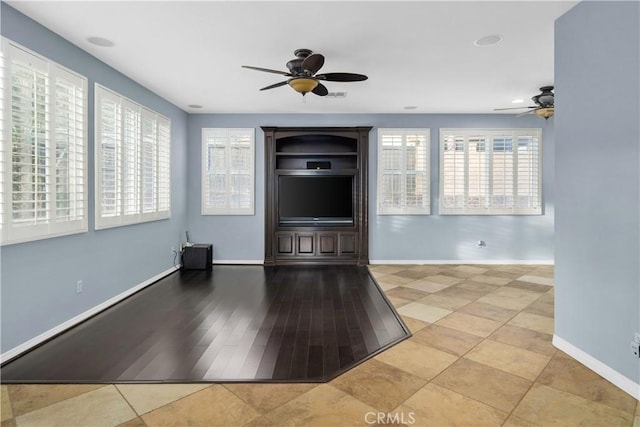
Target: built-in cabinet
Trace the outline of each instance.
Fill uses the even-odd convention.
[[[300,264],[351,264],[368,265],[368,183],[368,137],[371,127],[294,128],[263,127],[265,144],[265,265]],[[352,220],[341,223],[308,221],[288,223],[282,220],[279,178],[287,176],[314,177],[352,177]]]

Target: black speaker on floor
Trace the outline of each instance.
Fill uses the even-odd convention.
[[[212,244],[196,244],[184,248],[182,256],[182,269],[210,269],[212,266]]]

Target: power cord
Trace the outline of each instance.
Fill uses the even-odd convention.
[[[174,249],[173,254],[174,252],[174,257],[173,262],[174,268],[178,269],[180,268],[176,263],[176,259],[179,253],[182,254],[182,251],[175,251]]]

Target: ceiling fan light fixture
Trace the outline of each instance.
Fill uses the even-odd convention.
[[[552,107],[549,107],[545,108],[541,108],[534,110],[534,112],[538,117],[543,118],[546,120],[554,115],[554,108]]]
[[[316,88],[318,84],[318,80],[311,78],[301,77],[299,78],[294,78],[289,80],[288,83],[295,91],[304,95],[309,92]]]

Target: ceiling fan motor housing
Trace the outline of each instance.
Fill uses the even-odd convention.
[[[310,77],[310,73],[306,72],[302,67],[303,59],[293,59],[288,62],[287,63],[286,65],[292,75],[293,74],[294,76],[309,75]]]
[[[554,106],[554,101],[553,86],[545,86],[540,88],[541,92],[539,95],[532,97],[532,100],[538,105],[545,108],[552,107]]]

